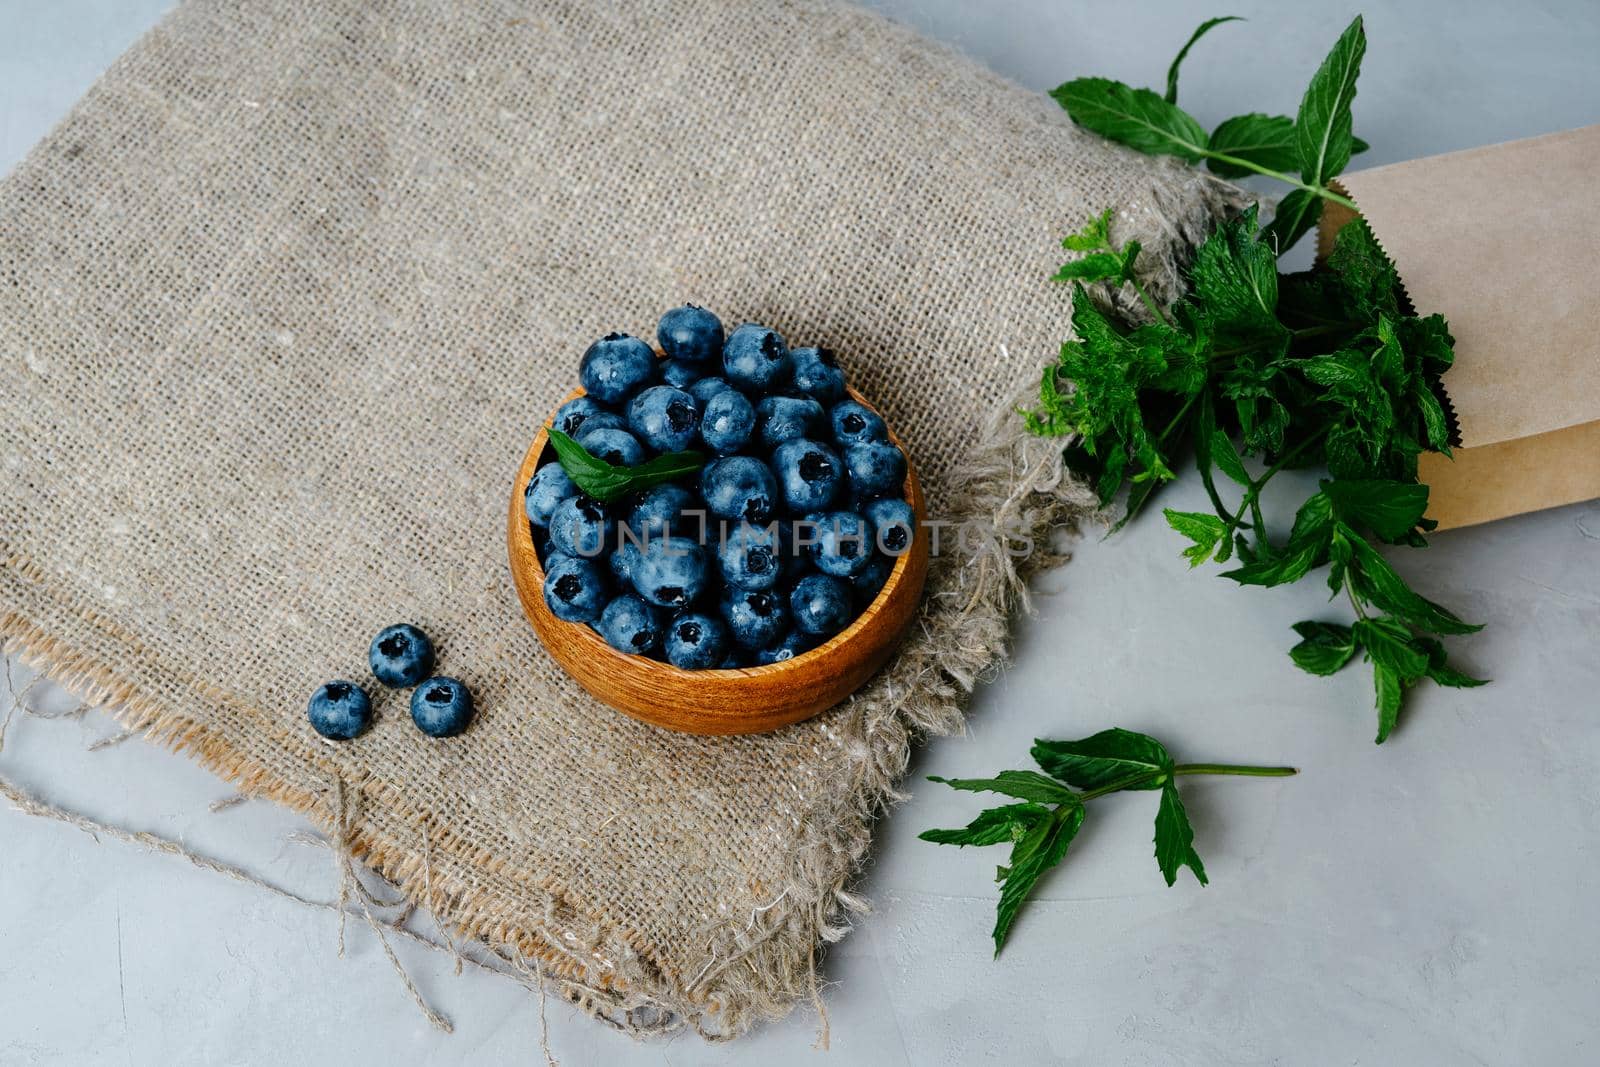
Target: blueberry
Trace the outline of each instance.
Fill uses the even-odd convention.
[[[851,445],[845,448],[843,455],[851,489],[858,498],[866,499],[897,494],[902,491],[907,471],[906,458],[899,448],[885,440]]]
[[[724,582],[731,587],[746,590],[768,590],[777,582],[782,570],[780,558],[780,535],[776,526],[758,526],[741,522],[726,533],[718,547],[718,561]]]
[[[704,376],[705,370],[703,365],[679,359],[669,359],[662,362],[660,369],[662,380],[671,386],[681,389],[685,389]]]
[[[653,380],[657,367],[654,353],[646,342],[623,333],[611,333],[590,346],[583,356],[580,365],[580,381],[586,393],[602,403],[619,403]]]
[[[872,533],[870,525],[861,515],[851,512],[835,511],[808,518],[812,525],[807,532],[812,558],[818,570],[828,575],[844,578],[852,577],[866,568],[872,559],[871,548]]]
[[[723,670],[732,669],[739,669],[744,666],[743,659],[740,653],[742,651],[736,648],[727,653],[715,669]]]
[[[726,379],[719,376],[711,376],[698,379],[685,388],[696,400],[704,413],[710,398],[718,393],[731,390],[734,388]]]
[[[603,610],[598,627],[599,633],[611,646],[625,653],[645,655],[659,647],[662,635],[662,624],[658,611],[636,596],[620,595],[609,602]]]
[[[802,513],[824,509],[833,503],[844,484],[844,465],[839,456],[827,446],[811,440],[797,439],[786,441],[778,446],[772,457],[772,465],[783,504],[791,512]]]
[[[755,430],[757,422],[755,409],[744,395],[730,387],[711,396],[705,405],[700,427],[701,438],[712,452],[725,455],[739,451],[748,443]]]
[[[641,543],[645,540],[657,538],[685,525],[684,514],[696,501],[694,494],[682,486],[670,483],[657,486],[640,494],[628,515],[628,526]]]
[[[570,435],[577,439],[590,432],[606,429],[628,431],[628,421],[621,415],[612,411],[606,410],[593,413],[584,418],[576,431]]]
[[[589,419],[595,416],[613,414],[594,398],[587,396],[580,396],[566,402],[557,411],[552,421],[553,427],[575,438],[580,428]]]
[[[854,444],[887,440],[887,429],[883,419],[870,409],[854,400],[843,400],[830,410],[830,421],[835,440],[842,449]]]
[[[844,373],[837,365],[832,352],[824,348],[798,348],[790,350],[793,370],[792,386],[796,392],[803,394],[825,405],[840,401],[845,395]]]
[[[766,327],[747,323],[739,327],[728,337],[723,350],[723,365],[726,377],[735,386],[749,392],[765,393],[788,378],[791,367],[787,346],[781,335]]]
[[[664,649],[667,659],[672,665],[684,669],[709,669],[721,664],[727,652],[728,644],[727,628],[721,619],[706,614],[685,612],[674,617],[668,625],[664,641]]]
[[[552,514],[549,526],[552,547],[559,553],[571,556],[590,558],[596,557],[609,550],[614,542],[614,522],[604,505],[587,496],[579,495],[568,498],[557,506]]]
[[[407,624],[396,624],[383,629],[373,639],[369,647],[369,663],[374,676],[386,686],[395,687],[413,686],[431,674],[434,662],[434,650],[431,640],[417,627]]]
[[[639,595],[656,606],[681,609],[697,598],[706,588],[709,578],[706,548],[689,538],[673,536],[652,539],[641,547],[631,569],[632,582]]]
[[[704,468],[701,481],[701,492],[711,513],[724,519],[763,523],[772,516],[777,498],[777,486],[771,470],[759,460],[748,456],[731,456],[711,462]]]
[[[529,521],[539,526],[547,526],[554,510],[563,501],[577,494],[578,490],[559,463],[552,462],[540,467],[530,479],[525,490],[525,512]]]
[[[721,611],[733,641],[746,648],[753,649],[765,648],[777,642],[789,627],[789,613],[780,597],[772,592],[733,589],[721,601]]]
[[[637,466],[645,460],[645,451],[639,440],[627,430],[607,428],[585,428],[575,440],[593,456],[618,466]]]
[[[864,569],[849,579],[855,593],[857,605],[864,606],[874,601],[894,568],[894,560],[881,555],[875,555]]]
[[[652,449],[664,453],[683,451],[694,442],[699,421],[699,407],[690,394],[667,384],[647,388],[635,396],[628,406],[628,423],[635,435]]]
[[[822,406],[816,401],[807,397],[770,396],[761,400],[756,408],[759,418],[757,436],[763,449],[770,451],[786,441],[815,436],[821,426],[824,414]]]
[[[864,508],[864,513],[872,525],[875,533],[875,544],[879,551],[890,556],[899,556],[909,549],[914,538],[915,516],[910,504],[901,498],[890,497],[872,501]]]
[[[353,681],[336,680],[324,684],[315,691],[306,708],[311,727],[320,735],[331,740],[348,740],[357,736],[367,728],[372,718],[371,702],[365,691]]]
[[[658,323],[657,338],[663,352],[671,359],[700,363],[717,358],[721,354],[724,341],[724,328],[717,316],[705,309],[692,304],[687,304],[664,313]]]
[[[820,636],[832,635],[845,628],[852,616],[852,587],[841,579],[824,574],[803,577],[791,592],[789,600],[791,614],[796,629],[804,633]]]
[[[444,738],[458,735],[466,729],[472,717],[474,706],[471,693],[461,681],[447,676],[435,676],[425,681],[413,691],[410,703],[411,716],[416,726],[429,737]]]
[[[815,637],[793,630],[776,644],[753,652],[754,665],[761,666],[786,661],[814,648],[817,642]]]
[[[619,589],[631,589],[633,569],[639,557],[640,550],[638,544],[625,534],[620,534],[615,550],[607,557],[608,567]]]
[[[599,618],[606,601],[606,584],[600,566],[591,560],[554,552],[547,562],[543,591],[547,607],[557,618],[570,622],[592,622]]]

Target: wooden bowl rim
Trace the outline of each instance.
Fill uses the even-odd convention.
[[[615,664],[620,669],[637,672],[640,677],[691,678],[708,682],[736,683],[743,680],[768,677],[794,669],[799,663],[814,664],[831,655],[837,655],[870,626],[885,622],[869,609],[887,597],[905,578],[920,540],[926,538],[924,502],[910,454],[885,418],[886,436],[906,457],[905,499],[912,505],[915,525],[912,544],[895,558],[895,563],[875,598],[867,603],[850,625],[816,648],[775,663],[751,667],[690,670],[615,649],[588,625],[551,617],[556,624],[571,628],[585,648]],[[541,465],[549,445],[548,434],[556,412],[569,401],[587,395],[581,386],[572,391],[541,424],[519,468],[512,495],[510,524],[510,563],[514,580],[520,587],[519,570],[524,571],[536,595],[543,596],[544,573],[522,501],[527,482]],[[848,396],[882,418],[876,407],[852,387],[846,386]],[[912,600],[913,611],[921,596]],[[618,708],[639,719],[633,711]]]

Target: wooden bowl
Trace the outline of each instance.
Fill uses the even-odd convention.
[[[615,650],[587,625],[559,620],[548,610],[543,593],[544,574],[524,509],[523,490],[536,469],[555,457],[547,455],[549,419],[538,431],[517,473],[511,496],[508,524],[510,567],[522,606],[539,638],[561,666],[595,698],[637,719],[672,730],[719,735],[766,732],[806,719],[844,700],[880,668],[901,641],[913,621],[928,570],[929,552],[923,497],[908,455],[905,495],[917,519],[911,547],[899,556],[877,598],[843,631],[815,649],[776,664],[737,669],[684,670],[656,660]],[[849,396],[866,406],[866,400],[851,389]],[[891,429],[889,439],[906,451]],[[581,387],[567,398],[583,396]]]

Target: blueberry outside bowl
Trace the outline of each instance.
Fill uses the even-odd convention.
[[[522,606],[538,637],[563,669],[598,700],[639,720],[677,731],[715,735],[767,732],[804,720],[838,704],[866,682],[899,646],[914,620],[930,562],[924,500],[909,455],[904,490],[917,520],[911,547],[897,558],[880,593],[847,628],[813,650],[770,665],[732,669],[683,670],[663,662],[617,651],[586,625],[558,620],[546,605],[543,593],[544,574],[524,509],[524,488],[536,469],[554,458],[548,447],[548,419],[538,431],[518,471],[511,492],[508,527],[510,567]],[[846,390],[852,399],[871,407],[854,389]],[[585,395],[580,387],[565,400]],[[905,448],[890,428],[890,439]]]

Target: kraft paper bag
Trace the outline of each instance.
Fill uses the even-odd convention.
[[[1429,514],[1445,529],[1600,497],[1600,302],[1594,270],[1600,259],[1600,206],[1593,191],[1600,168],[1600,131],[1596,126],[1365,170],[1339,179],[1396,265],[1418,313],[1443,313],[1455,338],[1456,361],[1442,381],[1458,419],[1459,445],[1452,458],[1428,452],[1421,457],[1419,479],[1431,487]],[[1330,207],[1323,220],[1318,242],[1324,255],[1351,212]]]

